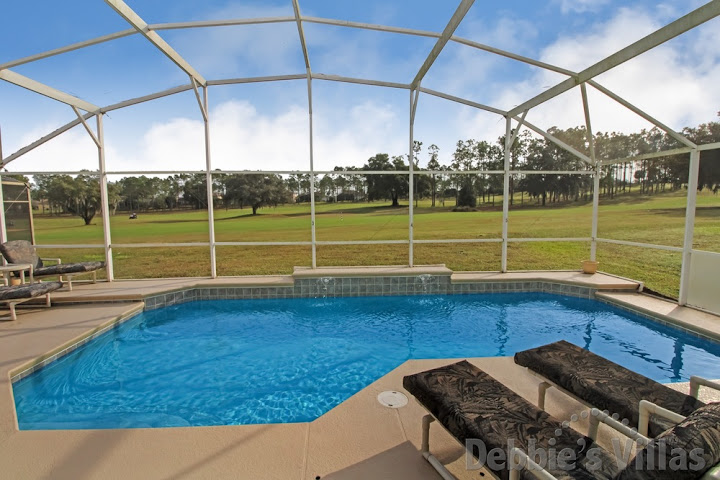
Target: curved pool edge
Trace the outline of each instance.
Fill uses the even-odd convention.
[[[246,478],[324,478],[335,473],[370,479],[394,469],[401,474],[394,478],[436,479],[435,471],[427,470],[425,461],[420,454],[421,418],[427,413],[402,386],[402,376],[451,363],[458,359],[407,360],[312,422],[201,427],[143,428],[132,429],[16,431],[9,435],[1,433],[0,468],[12,478],[46,478],[51,474],[58,478],[125,478],[129,477],[174,478],[189,476],[216,478],[242,474]],[[539,380],[514,362],[512,357],[480,357],[467,359],[531,402],[535,402]],[[432,447],[445,453],[451,471],[463,478],[465,462],[463,447],[439,427],[433,427]],[[558,419],[569,419],[583,408],[578,402],[551,389],[548,393],[546,408]],[[383,407],[377,401],[377,393],[387,390],[397,390],[406,394],[410,401],[405,407],[394,409]]]

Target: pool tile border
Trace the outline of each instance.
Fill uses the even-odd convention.
[[[556,282],[538,281],[468,282],[452,283],[449,275],[425,275],[421,276],[328,277],[297,279],[294,286],[279,287],[275,286],[267,287],[194,287],[145,297],[145,311],[200,300],[308,298],[415,295],[497,293],[518,292],[544,292],[584,298],[594,298],[597,289],[583,286]]]

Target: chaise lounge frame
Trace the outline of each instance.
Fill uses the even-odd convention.
[[[545,400],[547,390],[552,387],[580,403],[589,408],[601,407],[590,402],[548,378],[543,374],[523,365],[518,363],[516,355],[516,363],[523,368],[529,373],[540,380],[538,387],[537,405],[540,409],[545,410]],[[649,424],[650,416],[656,412],[648,410],[649,406],[655,404],[649,401],[645,401],[641,400],[638,405],[639,417],[637,428],[640,433],[647,436],[649,431]],[[691,376],[688,396],[698,399],[699,391],[701,386],[720,391],[720,383],[698,376]],[[664,408],[662,409],[669,413],[661,416],[675,423],[681,422],[684,416],[670,410]],[[545,348],[554,344],[549,344],[538,348]],[[609,363],[614,363],[602,357],[598,356]],[[524,352],[518,352],[518,355]]]
[[[673,422],[678,423],[686,417],[661,407],[651,402],[642,399],[639,404],[640,419],[638,423],[637,430],[640,434],[648,436],[650,415],[659,414],[657,409],[662,409],[665,413],[663,417]],[[538,408],[545,410],[546,391],[551,387],[574,399],[576,401],[589,408],[595,408],[592,404],[568,390],[527,367],[523,367],[529,373],[540,380],[538,387],[538,398],[537,402]],[[716,390],[720,391],[720,383],[697,376],[691,376],[689,390],[689,395],[698,399],[700,385]]]
[[[53,277],[57,276],[58,281],[62,282],[64,276],[67,280],[68,288],[72,292],[72,276],[91,274],[93,284],[97,283],[97,270],[105,267],[105,262],[80,262],[63,264],[61,258],[42,258],[37,255],[34,245],[24,239],[6,242],[0,246],[3,255],[10,264],[15,263],[26,263],[31,265],[30,272],[31,279],[34,277]],[[54,265],[42,266],[45,261],[54,262]],[[7,251],[8,247],[17,249],[15,252]],[[49,272],[44,272],[41,270],[52,270]],[[73,269],[77,271],[70,271]]]
[[[590,424],[587,436],[595,442],[601,422],[642,447],[647,445],[653,440],[634,429],[615,419],[607,413],[593,407],[589,416]],[[510,452],[511,468],[509,472],[509,480],[520,480],[521,469],[531,469],[534,476],[541,480],[558,480],[556,477],[536,463],[521,449],[514,447]],[[422,419],[421,455],[444,480],[458,480],[430,451],[430,425],[437,420],[432,413],[427,413]],[[677,423],[683,421],[686,417],[642,399],[640,407],[643,411],[650,412]],[[717,463],[702,475],[699,480],[720,480],[720,463]],[[441,422],[437,422],[451,436],[459,441]],[[488,468],[483,469],[497,479],[501,478]],[[427,407],[416,398],[416,402],[427,411]]]
[[[17,320],[16,307],[17,305],[37,298],[41,295],[45,295],[45,307],[52,307],[50,293],[62,287],[62,282],[47,282],[45,283],[36,283],[13,286],[0,287],[0,291],[6,291],[7,289],[30,288],[41,287],[48,290],[47,292],[39,295],[31,295],[22,298],[4,299],[0,299],[0,301],[8,305],[10,312],[10,317],[12,321]]]

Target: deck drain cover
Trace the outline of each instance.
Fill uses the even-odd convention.
[[[393,408],[399,408],[407,405],[408,401],[407,396],[400,392],[394,391],[385,391],[378,394],[377,398],[380,404],[386,407]]]

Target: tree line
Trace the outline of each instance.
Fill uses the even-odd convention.
[[[505,137],[501,136],[494,142],[472,140],[459,140],[448,164],[440,164],[439,148],[432,143],[423,154],[423,142],[415,141],[412,155],[415,199],[430,199],[431,206],[444,205],[446,198],[454,198],[458,208],[474,208],[479,203],[494,203],[495,197],[503,195],[503,175],[499,173],[461,173],[471,171],[503,171]],[[554,171],[588,171],[591,166],[549,140],[532,136],[528,131],[524,131],[517,136],[510,149],[510,169],[547,173],[510,175],[510,202],[519,193],[532,199],[541,206],[551,203],[587,200],[592,193],[592,175],[550,173]],[[409,178],[406,173],[409,169],[408,156],[379,153],[367,160],[362,167],[335,167],[336,174],[313,177],[316,201],[325,202],[389,201],[394,207],[409,196]],[[108,182],[108,203],[111,211],[140,212],[182,209],[205,209],[208,205],[206,174],[178,174],[164,178],[143,176],[123,178],[115,182]],[[218,170],[212,173],[213,208],[250,208],[255,215],[260,208],[295,202],[310,202],[311,175],[226,174]],[[610,197],[635,190],[645,195],[682,188],[688,182],[688,153],[641,160],[630,160],[603,167],[601,178],[601,195]],[[49,213],[78,215],[89,225],[100,207],[100,196],[97,172],[89,172],[78,175],[34,175],[33,196]],[[616,160],[683,147],[678,141],[656,128],[630,134],[601,132],[594,135],[595,154],[598,160]],[[716,193],[720,187],[720,149],[701,151],[698,190],[709,189]],[[584,127],[561,129],[553,127],[547,132],[588,156],[590,148]],[[720,122],[709,122],[681,132],[696,144],[720,142]],[[427,159],[424,167],[420,166],[422,156]],[[389,174],[362,173],[384,171]]]

